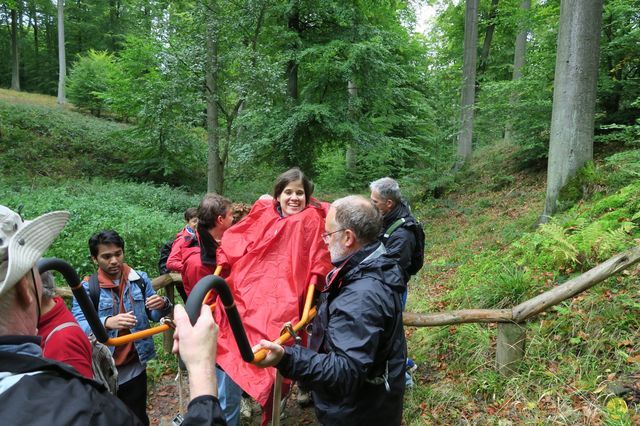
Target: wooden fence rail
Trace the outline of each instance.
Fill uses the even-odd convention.
[[[608,278],[626,269],[640,261],[640,245],[613,257],[582,274],[510,309],[474,309],[422,314],[408,312],[404,312],[404,325],[421,327],[450,325],[464,323],[498,323],[498,330],[496,354],[496,368],[503,374],[508,375],[513,373],[524,356],[525,337],[525,329],[522,324],[526,320],[590,288]]]

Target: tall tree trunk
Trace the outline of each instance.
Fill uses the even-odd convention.
[[[557,210],[557,203],[560,190],[577,171],[581,167],[593,157],[594,118],[599,59],[599,47],[603,4],[603,0],[561,0],[560,21],[554,82],[554,89],[547,178],[547,190],[544,210],[539,223],[546,223],[551,215]]]
[[[218,66],[217,47],[217,16],[210,11],[215,8],[211,7],[211,10],[207,12],[206,23],[206,61],[205,74],[206,86],[207,116],[207,129],[208,151],[207,188],[208,192],[215,192],[219,194],[223,194],[224,174],[224,164],[221,159],[220,151],[219,123],[217,101],[217,71]]]
[[[11,37],[12,59],[12,68],[11,89],[13,90],[20,91],[20,63],[19,46],[18,23],[18,15],[17,8],[13,8],[11,11]]]
[[[524,66],[526,51],[526,41],[529,29],[524,26],[520,28],[516,38],[514,55],[514,59],[512,81],[516,81],[522,77],[522,70]],[[508,143],[513,143],[513,122],[510,118],[505,125],[504,140]],[[531,0],[523,0],[520,6],[520,8],[524,16],[527,16],[527,20],[520,19],[520,22],[524,22],[528,23],[528,14],[531,6]],[[510,94],[510,104],[515,105],[519,96],[515,93]]]
[[[478,36],[477,32],[478,8],[478,0],[466,0],[464,39],[463,85],[462,89],[461,106],[461,127],[458,135],[457,158],[456,170],[460,169],[470,157],[472,152],[473,122],[474,114],[475,85],[477,54],[477,44]]]
[[[59,79],[58,86],[57,103],[61,105],[66,103],[65,91],[66,69],[65,47],[64,28],[64,0],[57,0],[58,36],[59,70]]]
[[[116,36],[118,31],[119,17],[119,2],[115,0],[109,0],[109,32],[110,48],[112,52],[116,52],[117,42]]]
[[[82,31],[77,31],[77,53],[82,52],[83,52],[84,48],[83,47],[83,39],[82,35],[83,35]],[[81,0],[77,0],[78,19],[76,22],[79,28],[81,23],[80,18],[82,10],[82,5]]]
[[[36,62],[40,62],[38,61],[39,49],[39,31],[38,22],[37,9],[38,8],[34,7],[33,14],[33,31],[34,41],[34,52],[36,60]]]
[[[484,40],[479,63],[479,73],[482,74],[486,71],[493,35],[495,31],[495,19],[497,15],[497,8],[499,0],[492,0],[489,16],[489,24],[487,27]]]
[[[287,94],[294,104],[297,103],[298,97],[298,62],[297,58],[290,58],[287,64],[286,72],[287,80]],[[300,25],[298,4],[297,0],[293,0],[293,4],[288,19],[288,23],[287,23],[289,30],[294,31],[298,34],[300,33]],[[292,53],[297,49],[297,43],[293,43],[291,47]]]
[[[45,30],[46,53],[47,57],[51,56],[51,53],[53,49],[52,32],[52,23],[51,19],[52,17],[47,14],[45,14],[43,19]]]
[[[353,122],[357,121],[357,105],[358,89],[356,85],[353,81],[349,80],[347,85],[348,97],[348,105],[349,117]],[[346,166],[348,173],[352,173],[356,171],[357,145],[357,141],[352,140],[348,144],[345,157]]]

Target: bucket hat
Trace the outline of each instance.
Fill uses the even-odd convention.
[[[64,211],[58,211],[44,214],[30,221],[23,221],[20,215],[7,207],[0,205],[0,298],[19,281],[36,264],[64,227],[69,217],[69,213]]]

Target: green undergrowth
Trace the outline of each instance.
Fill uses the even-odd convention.
[[[130,266],[144,270],[152,277],[157,276],[157,261],[160,247],[167,241],[173,239],[183,225],[182,214],[187,207],[197,206],[200,198],[166,186],[158,186],[129,182],[110,181],[101,179],[64,181],[41,178],[28,180],[0,179],[0,201],[14,210],[23,205],[22,214],[28,220],[46,212],[66,209],[71,215],[67,225],[48,251],[47,256],[60,257],[70,262],[82,276],[94,272],[88,249],[88,239],[93,233],[105,229],[115,229],[125,240],[125,260]]]
[[[85,177],[99,176],[112,177],[122,175],[128,159],[126,147],[133,142],[127,139],[125,130],[128,126],[87,116],[68,109],[53,106],[32,96],[28,97],[10,98],[11,91],[0,91],[0,169],[4,175],[19,176],[48,176],[54,178]]]
[[[640,361],[640,267],[636,266],[533,318],[525,324],[527,335],[525,358],[517,374],[509,378],[501,377],[494,367],[497,327],[493,324],[466,324],[454,326],[409,329],[409,353],[420,366],[416,374],[418,386],[408,393],[405,403],[405,422],[409,424],[586,424],[631,425],[640,421],[638,388]],[[547,224],[534,228],[544,200],[544,184],[539,175],[519,175],[514,184],[493,189],[485,185],[494,178],[489,173],[497,168],[507,174],[514,172],[508,165],[467,171],[468,185],[464,180],[445,199],[421,206],[418,213],[425,222],[430,245],[425,270],[411,284],[407,310],[421,312],[476,308],[509,308],[587,271],[607,259],[640,243],[640,151],[625,151],[591,164],[583,196]]]
[[[135,126],[99,118],[76,111],[72,105],[59,106],[55,104],[55,98],[0,89],[0,171],[5,175],[29,178],[43,176],[56,179],[100,177],[110,179],[133,180],[188,188],[193,191],[205,190],[206,184],[206,167],[193,167],[198,164],[206,165],[206,142],[203,130],[173,129],[184,134],[181,143],[169,143],[163,134],[157,134],[145,127]]]

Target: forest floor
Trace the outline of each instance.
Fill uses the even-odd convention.
[[[148,414],[152,425],[165,426],[171,426],[173,420],[180,411],[179,392],[175,374],[171,373],[162,376],[149,386],[148,403]],[[294,387],[290,396],[287,400],[283,415],[281,417],[281,426],[303,425],[316,426],[321,424],[317,422],[313,407],[312,405],[301,406],[296,402],[297,391],[297,387]],[[259,426],[261,421],[260,406],[255,402],[252,406],[252,417],[249,419],[245,418],[241,418],[240,426]],[[183,402],[184,406],[182,413],[186,413],[186,406],[188,403],[188,378],[183,378]]]

